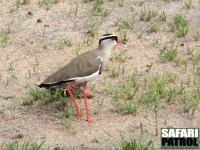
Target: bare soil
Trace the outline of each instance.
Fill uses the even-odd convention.
[[[199,0],[192,0],[192,9],[188,9],[183,6],[182,1],[174,0],[166,0],[158,1],[154,0],[146,1],[146,9],[163,10],[166,12],[167,22],[161,23],[161,29],[155,33],[151,33],[146,21],[140,21],[139,16],[140,12],[144,5],[143,0],[125,0],[122,7],[119,6],[117,0],[104,0],[103,9],[108,9],[112,11],[108,17],[94,16],[95,20],[101,20],[99,28],[99,33],[94,37],[90,37],[94,43],[90,46],[84,45],[84,37],[88,37],[88,18],[85,12],[91,12],[94,1],[85,3],[81,0],[62,0],[57,3],[53,3],[49,10],[39,4],[39,0],[31,0],[29,4],[20,5],[17,11],[15,1],[0,0],[0,32],[3,33],[10,31],[8,43],[0,46],[0,109],[2,112],[0,115],[0,145],[4,142],[8,142],[16,139],[21,142],[33,139],[40,141],[44,139],[46,145],[53,149],[57,147],[72,147],[75,149],[107,149],[117,143],[120,139],[120,133],[124,134],[124,137],[138,139],[140,134],[140,124],[143,123],[143,128],[150,139],[154,139],[156,149],[160,149],[160,134],[155,137],[155,120],[154,113],[149,110],[138,109],[136,115],[130,114],[120,114],[115,111],[111,103],[112,96],[107,87],[103,83],[106,77],[107,82],[111,81],[117,85],[122,81],[125,81],[131,72],[130,70],[137,67],[139,74],[139,80],[142,82],[144,78],[157,72],[161,73],[168,71],[177,74],[177,84],[181,82],[187,83],[189,76],[191,79],[191,84],[186,86],[187,91],[194,89],[193,81],[199,82],[200,78],[199,75],[194,75],[192,71],[192,63],[190,63],[186,73],[183,68],[177,66],[174,62],[162,63],[159,59],[157,55],[160,49],[167,43],[169,43],[174,34],[169,31],[167,24],[172,21],[174,15],[178,13],[185,15],[189,23],[189,32],[184,38],[180,38],[175,42],[178,46],[178,52],[186,56],[187,45],[197,52],[200,52],[200,42],[194,40],[193,35],[196,30],[200,30],[200,4]],[[28,96],[28,90],[27,85],[31,85],[40,84],[44,79],[74,58],[74,54],[79,44],[81,45],[81,54],[98,46],[98,39],[107,32],[120,35],[115,24],[116,18],[126,18],[134,15],[136,15],[136,23],[132,30],[127,30],[128,40],[126,45],[120,45],[116,47],[113,53],[118,53],[120,49],[126,49],[130,59],[123,63],[126,74],[120,73],[119,77],[112,78],[110,71],[104,71],[102,75],[97,79],[89,83],[88,91],[94,95],[89,101],[90,116],[95,119],[95,123],[88,124],[85,120],[85,115],[84,104],[82,98],[77,100],[82,110],[82,119],[78,121],[75,115],[71,115],[69,119],[70,125],[67,127],[59,124],[61,116],[53,110],[55,102],[49,104],[45,104],[40,100],[36,101],[32,106],[23,106],[23,99]],[[200,105],[199,103],[193,116],[190,112],[184,112],[183,104],[176,102],[161,109],[158,113],[158,129],[166,127],[200,127]],[[72,38],[72,47],[65,46],[63,50],[58,49],[59,42],[67,36]],[[144,34],[142,38],[138,39],[136,33],[144,29]],[[146,65],[154,63],[150,73],[146,72]],[[37,56],[39,62],[37,70],[33,71],[36,63]],[[118,64],[114,59],[108,64],[111,66]],[[99,107],[99,100],[103,100],[103,106]],[[75,16],[75,8],[78,6],[77,16]],[[12,78],[13,71],[18,80]],[[11,62],[14,69],[8,68]],[[97,114],[95,109],[101,109]],[[177,101],[181,101],[182,97],[180,96]],[[154,41],[158,41],[157,45]]]

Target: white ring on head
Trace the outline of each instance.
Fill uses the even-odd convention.
[[[101,39],[109,37],[116,37],[116,35],[112,34],[113,35],[103,36],[99,39]]]

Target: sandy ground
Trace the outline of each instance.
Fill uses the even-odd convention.
[[[31,0],[29,5],[20,5],[17,11],[15,1],[3,0],[0,3],[0,32],[6,32],[10,31],[8,43],[0,46],[0,109],[4,111],[0,115],[0,145],[4,142],[8,142],[16,139],[21,142],[32,139],[40,140],[44,139],[46,144],[52,149],[56,147],[72,147],[76,149],[106,149],[113,146],[120,138],[120,133],[127,137],[138,139],[140,134],[140,125],[142,122],[147,137],[154,139],[156,149],[160,148],[160,135],[155,136],[155,123],[154,115],[152,111],[139,110],[136,115],[126,114],[126,115],[117,113],[111,104],[112,96],[109,92],[107,87],[102,83],[105,78],[110,81],[118,85],[121,81],[125,81],[130,74],[130,70],[136,67],[140,75],[138,80],[143,81],[144,78],[157,72],[162,73],[166,70],[177,74],[177,83],[184,82],[185,84],[190,76],[191,82],[200,80],[199,75],[193,75],[192,70],[192,63],[190,63],[186,74],[181,67],[177,67],[174,62],[162,63],[157,56],[159,49],[163,47],[165,43],[169,43],[173,35],[167,27],[167,23],[163,23],[160,30],[155,33],[150,33],[147,21],[140,21],[138,16],[144,4],[141,0],[125,0],[121,8],[116,1],[106,0],[102,6],[106,9],[112,10],[109,16],[104,18],[100,16],[94,16],[95,20],[101,21],[99,32],[95,37],[91,37],[94,43],[90,46],[86,46],[83,39],[88,36],[88,18],[84,12],[92,12],[92,6],[94,2],[83,3],[82,0],[63,0],[53,4],[49,11],[44,6],[40,6],[39,1]],[[28,97],[28,90],[27,85],[33,85],[41,83],[46,77],[68,62],[75,57],[74,53],[79,45],[81,45],[81,54],[98,46],[98,39],[107,32],[120,35],[114,22],[119,18],[125,18],[136,14],[136,23],[132,29],[127,29],[128,39],[127,45],[120,45],[115,48],[114,53],[118,53],[120,49],[126,49],[130,59],[123,63],[125,67],[125,74],[120,74],[119,78],[112,78],[110,72],[106,71],[97,79],[89,83],[88,90],[95,96],[89,100],[90,115],[97,121],[89,125],[85,120],[85,114],[83,100],[77,100],[82,110],[82,119],[78,121],[74,115],[70,116],[70,127],[66,127],[59,124],[61,119],[60,115],[53,110],[53,104],[46,105],[40,100],[29,106],[22,105],[23,101],[22,98]],[[188,9],[184,7],[181,1],[174,0],[158,1],[146,1],[146,9],[165,10],[168,24],[172,20],[173,16],[178,13],[184,14],[189,22],[189,32],[185,38],[181,38],[177,40],[178,52],[186,56],[186,51],[187,45],[199,52],[200,50],[200,42],[194,40],[193,35],[196,30],[200,30],[200,2],[197,0],[193,0],[192,8]],[[198,104],[197,109],[193,116],[189,113],[184,113],[183,104],[175,103],[160,110],[158,114],[158,128],[169,127],[200,127],[200,104]],[[59,42],[66,36],[72,37],[72,47],[65,46],[63,50],[58,49]],[[146,64],[154,63],[150,73],[146,73]],[[138,39],[136,33],[144,29],[144,34],[142,38]],[[34,73],[35,60],[38,56],[38,69]],[[117,60],[111,60],[110,66],[118,64]],[[12,78],[12,71],[16,74],[17,80]],[[99,107],[99,100],[103,100],[103,106]],[[11,62],[15,69],[8,69]],[[191,90],[195,87],[192,85],[185,88]],[[101,109],[99,113],[95,114],[95,110],[99,108]],[[75,16],[75,8],[78,6],[77,16]],[[182,42],[185,46],[179,46]],[[158,39],[158,44],[154,44]],[[31,17],[28,13],[32,13]],[[70,9],[72,10],[70,15]]]

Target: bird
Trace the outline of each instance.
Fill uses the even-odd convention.
[[[75,85],[75,83],[81,82],[85,83],[83,85],[83,97],[85,105],[86,111],[86,115],[88,123],[94,122],[94,120],[90,118],[88,110],[88,105],[86,97],[86,93],[87,81],[88,81],[97,77],[101,74],[103,70],[105,70],[108,63],[111,52],[117,44],[127,44],[122,40],[118,39],[117,35],[111,34],[104,34],[99,40],[99,44],[98,48],[86,52],[78,56],[73,59],[65,66],[61,69],[51,75],[39,85],[40,88],[44,88],[48,89],[52,87],[53,86],[58,86],[65,83],[65,84],[68,83],[66,87],[66,91],[67,91],[75,106],[77,110],[77,116],[79,120],[81,116],[81,114],[80,109],[70,89]]]

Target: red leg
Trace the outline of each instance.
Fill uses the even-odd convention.
[[[71,93],[70,88],[77,82],[74,81],[70,83],[66,88],[66,89],[68,92],[73,102],[76,107],[77,111],[77,116],[79,120],[80,118],[80,114],[81,116],[80,112],[80,108],[79,108],[77,103],[74,98],[73,94]]]
[[[88,123],[93,122],[95,121],[93,120],[89,117],[88,109],[88,105],[86,97],[86,91],[87,81],[84,81],[84,85],[83,94],[85,104],[86,110],[86,114]]]

